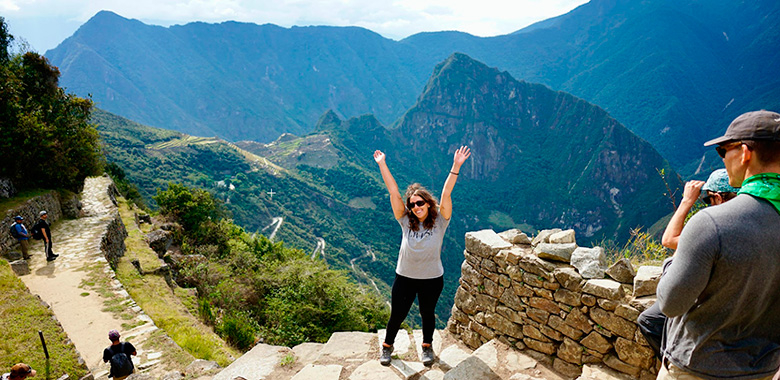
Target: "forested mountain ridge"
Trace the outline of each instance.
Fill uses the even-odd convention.
[[[780,14],[780,3],[766,0],[755,2],[721,0],[684,2],[663,1],[594,0],[568,13],[502,37],[480,38],[457,32],[422,33],[397,42],[360,28],[312,27],[282,27],[228,22],[220,24],[195,23],[167,28],[148,25],[107,12],[100,12],[71,37],[46,54],[63,72],[62,84],[81,95],[91,93],[100,107],[151,125],[165,126],[201,136],[217,136],[231,140],[249,139],[268,143],[285,131],[299,135],[310,132],[317,118],[330,108],[343,118],[371,112],[385,124],[392,123],[410,107],[436,64],[458,51],[510,73],[516,78],[540,83],[574,94],[607,110],[612,116],[649,142],[677,167],[685,166],[688,173],[695,171],[705,151],[700,142],[720,133],[737,114],[757,108],[780,109],[777,92],[780,68],[780,32],[775,21]]]
[[[580,243],[605,239],[626,240],[630,228],[649,225],[671,210],[666,204],[665,189],[657,170],[663,169],[674,175],[657,152],[598,107],[570,95],[513,79],[508,73],[498,71],[459,53],[439,64],[416,104],[390,129],[370,115],[343,120],[331,111],[322,115],[313,133],[300,137],[286,134],[272,143],[240,142],[235,145],[255,154],[244,153],[219,140],[188,137],[177,132],[161,131],[159,137],[148,137],[146,132],[130,132],[131,122],[111,123],[106,114],[96,116],[109,159],[122,166],[147,195],[170,180],[208,188],[227,203],[237,224],[268,234],[272,217],[285,218],[278,237],[291,245],[313,251],[319,238],[326,242],[325,259],[335,268],[355,269],[352,274],[366,282],[373,278],[381,292],[386,292],[394,274],[399,229],[391,214],[387,194],[371,154],[376,148],[387,152],[389,166],[402,190],[411,182],[420,182],[438,195],[451,163],[453,150],[460,145],[470,145],[474,153],[462,170],[453,197],[455,209],[443,248],[445,291],[438,313],[444,319],[448,314],[462,257],[464,233],[489,227],[498,230],[520,227],[529,232],[548,227],[575,227]],[[129,136],[142,136],[143,143],[136,143]]]

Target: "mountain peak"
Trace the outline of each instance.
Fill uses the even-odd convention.
[[[331,109],[330,109],[321,116],[317,123],[315,127],[315,132],[319,132],[327,130],[334,129],[341,125],[344,121]]]

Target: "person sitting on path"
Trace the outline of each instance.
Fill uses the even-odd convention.
[[[675,250],[677,246],[687,216],[702,193],[707,194],[702,200],[709,205],[719,205],[737,196],[738,189],[730,186],[727,171],[723,169],[719,169],[712,172],[706,182],[696,180],[688,181],[685,185],[682,200],[669,222],[662,237],[662,243],[665,247]],[[638,318],[637,322],[640,330],[659,359],[661,358],[660,350],[664,325],[667,319],[660,311],[660,306],[656,303],[649,308],[642,312]],[[671,263],[672,258],[667,258],[662,267],[667,268]]]
[[[12,368],[10,373],[4,373],[0,378],[2,380],[23,380],[28,377],[34,377],[38,373],[27,364],[23,363],[16,363]]]
[[[47,210],[43,210],[39,212],[40,218],[33,228],[33,231],[40,231],[41,237],[44,242],[44,252],[47,258],[47,261],[52,261],[56,259],[59,255],[53,253],[52,248],[52,241],[50,225],[47,221],[48,215]]]
[[[699,211],[688,222],[682,232],[674,259],[657,286],[657,299],[662,313],[669,317],[665,328],[662,349],[663,360],[657,379],[771,379],[780,367],[780,121],[780,114],[763,110],[742,114],[729,125],[724,136],[708,141],[704,146],[717,145],[716,150],[723,160],[732,186],[741,188],[736,197],[727,203]]]
[[[103,356],[104,363],[111,361],[109,377],[113,377],[116,380],[123,380],[134,372],[134,366],[130,355],[138,355],[135,348],[130,342],[120,342],[120,333],[116,330],[111,330],[108,334],[109,338],[112,342],[111,346],[104,349]]]
[[[15,223],[11,227],[11,233],[14,238],[19,242],[23,257],[24,260],[29,260],[31,257],[28,252],[28,241],[31,235],[26,228],[23,223],[23,217],[19,215],[14,217]]]
[[[432,346],[435,324],[435,307],[443,288],[443,268],[441,260],[441,249],[444,235],[452,214],[452,205],[451,194],[463,163],[467,160],[471,153],[468,147],[462,146],[454,152],[453,164],[443,187],[440,204],[421,184],[411,184],[402,198],[397,185],[385,161],[387,156],[377,149],[373,156],[379,166],[382,177],[390,196],[390,201],[394,216],[400,225],[403,233],[396,269],[396,273],[391,292],[391,313],[386,329],[386,335],[379,362],[386,366],[391,364],[394,340],[416,297],[417,298],[422,319],[423,340],[422,345],[422,359],[424,365],[431,366],[436,358]]]

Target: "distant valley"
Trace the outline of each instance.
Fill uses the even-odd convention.
[[[582,244],[608,239],[625,241],[631,228],[649,225],[670,211],[659,169],[675,175],[664,159],[648,144],[597,107],[579,98],[538,85],[515,80],[507,73],[491,68],[462,54],[455,54],[437,65],[417,101],[391,129],[371,115],[343,119],[333,112],[324,113],[309,135],[283,135],[271,144],[198,138],[176,132],[147,127],[103,111],[94,113],[109,161],[119,164],[147,199],[170,180],[208,189],[224,201],[237,223],[252,231],[268,234],[275,217],[284,220],[275,238],[314,254],[319,242],[325,242],[324,258],[332,267],[350,270],[356,278],[386,295],[393,277],[400,229],[390,213],[389,201],[371,154],[376,148],[387,152],[389,165],[401,187],[417,181],[439,194],[456,146],[469,145],[475,153],[463,168],[453,197],[455,212],[444,243],[445,292],[436,314],[446,321],[458,280],[465,232],[487,228],[503,230],[520,226],[528,232],[551,227],[574,227]]]

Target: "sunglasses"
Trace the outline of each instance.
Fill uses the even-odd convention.
[[[419,200],[419,201],[409,203],[409,207],[410,209],[416,206],[417,207],[421,207],[427,203],[427,202],[423,200]]]
[[[727,152],[735,147],[740,146],[745,143],[741,142],[734,142],[729,144],[718,146],[716,146],[715,149],[721,158],[725,158],[725,156]]]

